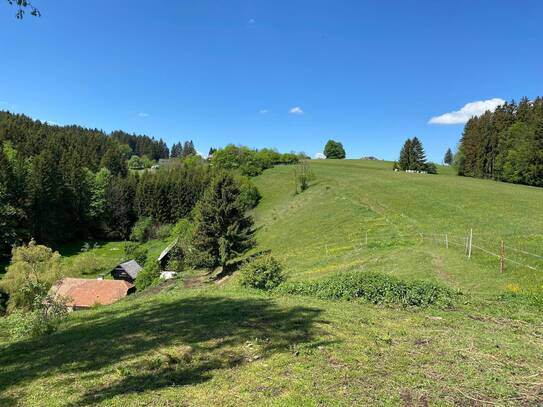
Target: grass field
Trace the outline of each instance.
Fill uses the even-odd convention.
[[[499,260],[474,247],[472,259],[468,260],[464,250],[465,240],[471,228],[474,234],[473,244],[498,254],[502,238],[508,246],[543,256],[543,189],[454,176],[452,168],[439,167],[440,175],[410,174],[391,171],[392,164],[387,162],[351,160],[336,162],[322,160],[311,163],[316,176],[315,185],[302,194],[294,195],[293,168],[279,167],[267,172],[256,180],[264,198],[254,214],[260,227],[258,236],[261,246],[269,248],[282,259],[294,279],[314,278],[339,271],[365,269],[393,273],[401,277],[439,280],[453,287],[480,293],[494,293],[505,290],[508,285],[514,284],[523,289],[540,289],[543,284],[543,259],[506,249],[506,258],[537,268],[539,272],[507,261],[505,273],[499,274]],[[445,250],[445,233],[450,241],[449,250]]]
[[[362,161],[312,162],[317,179],[307,192],[294,196],[292,167],[275,167],[256,179],[264,198],[255,211],[259,249],[268,248],[282,260],[291,280],[314,279],[348,270],[382,271],[407,279],[429,279],[466,292],[452,309],[430,308],[416,309],[377,306],[355,302],[318,300],[310,297],[283,296],[238,288],[235,276],[219,285],[214,282],[187,289],[181,280],[159,292],[142,292],[111,306],[73,313],[54,335],[10,343],[0,333],[0,405],[43,406],[131,405],[142,406],[272,405],[276,406],[425,405],[543,405],[543,305],[523,294],[500,296],[515,284],[523,291],[541,291],[542,273],[508,263],[504,274],[499,274],[496,260],[476,250],[468,261],[462,248],[445,248],[443,243],[419,237],[441,232],[461,239],[473,227],[475,244],[487,248],[504,238],[509,246],[540,254],[543,189],[455,177],[448,168],[439,176],[393,173],[389,163]],[[115,242],[95,250],[97,254],[114,257]],[[513,258],[542,269],[539,259],[519,256]]]

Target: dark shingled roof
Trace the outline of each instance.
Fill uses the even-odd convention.
[[[136,279],[137,275],[142,269],[142,267],[134,260],[129,260],[129,261],[122,263],[118,266],[116,267],[121,268],[133,279]]]

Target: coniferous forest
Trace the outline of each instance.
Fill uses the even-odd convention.
[[[74,239],[92,236],[99,238],[127,238],[134,223],[140,216],[152,216],[159,222],[173,222],[191,211],[208,181],[207,168],[196,164],[175,166],[161,173],[140,175],[128,171],[127,160],[133,155],[146,156],[153,160],[168,157],[169,152],[165,142],[146,136],[131,135],[119,130],[109,134],[96,129],[88,129],[78,126],[54,126],[23,116],[0,111],[0,255],[8,254],[12,246],[33,237],[39,242],[54,246]]]
[[[514,101],[500,106],[493,112],[487,112],[478,117],[473,117],[466,123],[456,158],[456,163],[459,175],[474,177],[495,179],[501,181],[537,186],[543,186],[543,98],[539,97],[532,101],[524,97],[517,105]]]

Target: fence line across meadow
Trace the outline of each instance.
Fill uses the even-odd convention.
[[[293,252],[291,251],[285,254],[286,258],[294,256],[298,253],[306,252],[309,250],[323,250],[327,256],[334,253],[346,251],[349,252],[356,252],[361,250],[364,246],[368,246],[385,240],[416,241],[432,241],[436,244],[441,244],[448,249],[450,245],[463,248],[468,258],[471,258],[476,250],[500,260],[499,267],[501,273],[505,270],[505,261],[534,271],[540,271],[540,269],[532,265],[521,262],[505,255],[505,249],[509,250],[539,259],[543,259],[543,256],[520,249],[505,245],[503,240],[500,241],[500,249],[499,254],[493,251],[479,245],[473,243],[473,229],[466,236],[456,235],[451,235],[447,233],[425,233],[423,232],[402,234],[398,233],[391,233],[387,234],[379,233],[366,233],[355,240],[347,241],[342,244],[331,244],[318,242],[308,245]]]

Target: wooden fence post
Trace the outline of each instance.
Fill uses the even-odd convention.
[[[472,245],[473,233],[473,229],[470,229],[469,243],[468,254],[468,258],[471,258],[472,250]]]
[[[500,244],[500,273],[502,273],[504,272],[505,264],[505,247],[503,239]]]
[[[367,247],[368,241],[368,233],[366,230],[365,235],[365,243]]]
[[[446,249],[450,248],[449,247],[448,242],[448,236],[449,235],[445,234],[445,241]]]

